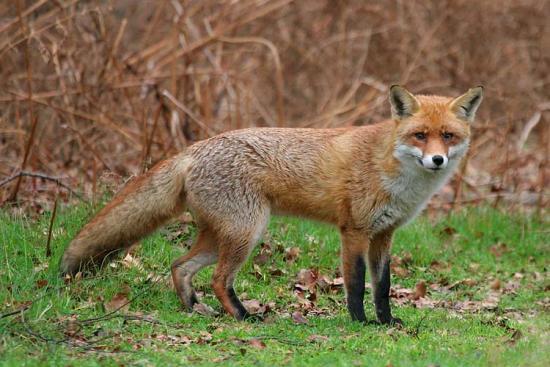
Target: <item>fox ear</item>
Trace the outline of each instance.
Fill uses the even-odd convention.
[[[450,107],[453,112],[461,119],[471,122],[474,120],[476,112],[482,100],[483,96],[483,86],[479,86],[474,88],[469,89],[466,93],[458,97],[451,102]]]
[[[410,116],[417,112],[419,108],[419,103],[417,99],[409,92],[404,88],[398,85],[392,85],[390,88],[390,93],[389,100],[390,98],[392,118],[396,120],[400,120]]]

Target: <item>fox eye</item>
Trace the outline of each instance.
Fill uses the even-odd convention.
[[[415,133],[415,138],[421,141],[427,140],[426,139],[426,134],[422,132],[417,132],[419,133]]]
[[[453,134],[448,132],[444,132],[442,135],[442,138],[446,141],[447,141],[451,140],[454,136]]]

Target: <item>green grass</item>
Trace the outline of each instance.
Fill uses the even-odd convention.
[[[85,366],[156,365],[363,366],[474,366],[545,366],[550,364],[548,296],[548,225],[534,217],[505,213],[485,208],[469,209],[435,221],[423,217],[396,233],[393,254],[400,257],[410,252],[412,259],[405,266],[409,274],[404,277],[392,276],[392,284],[412,288],[421,280],[438,286],[453,285],[448,291],[430,290],[428,298],[446,302],[433,309],[393,304],[394,314],[404,320],[405,326],[401,329],[359,324],[350,321],[345,309],[343,289],[337,289],[330,294],[318,292],[315,307],[321,314],[306,314],[308,324],[295,324],[289,314],[298,308],[298,300],[292,290],[299,269],[317,268],[321,274],[336,278],[339,262],[339,240],[337,232],[331,227],[297,219],[277,218],[272,221],[266,240],[274,250],[267,263],[255,269],[250,259],[242,270],[236,282],[237,293],[246,292],[247,298],[276,304],[264,323],[237,322],[225,315],[216,317],[184,312],[175,294],[166,281],[147,280],[147,276],[166,274],[172,261],[185,250],[182,244],[194,232],[193,228],[177,242],[166,239],[175,228],[166,229],[143,241],[135,256],[144,267],[107,266],[94,276],[66,284],[58,275],[58,262],[64,248],[90,215],[93,209],[81,206],[62,210],[55,219],[51,258],[45,258],[45,246],[50,218],[48,213],[33,219],[0,211],[0,314],[5,314],[33,301],[25,311],[0,319],[0,365],[12,366],[59,365]],[[497,277],[503,285],[517,286],[501,294],[497,309],[466,311],[456,308],[459,301],[483,301],[490,292],[490,285]],[[119,292],[126,292],[131,300],[128,312],[115,312],[113,318],[84,321],[106,315],[105,305]],[[195,279],[196,289],[205,292],[202,301],[220,310],[208,284],[213,269],[205,269]],[[286,263],[282,249],[297,246],[302,251],[294,263]],[[500,256],[494,256],[492,246],[501,243],[505,250]],[[366,314],[373,316],[373,308],[367,293]],[[287,272],[280,276],[270,276],[271,269],[282,269]],[[266,348],[254,347],[252,339],[259,339]],[[139,320],[131,320],[123,315],[137,315]],[[473,280],[467,284],[460,282],[468,278]]]

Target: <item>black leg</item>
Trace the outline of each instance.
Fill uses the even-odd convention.
[[[230,287],[227,289],[227,293],[230,301],[234,309],[235,309],[237,313],[238,314],[234,316],[239,320],[243,320],[246,319],[250,317],[250,315],[238,298],[233,287]]]
[[[346,291],[347,303],[347,307],[351,317],[355,321],[366,322],[364,307],[365,277],[366,268],[365,257],[368,248],[369,238],[361,231],[350,230],[343,226],[341,227],[342,247],[342,270]]]
[[[380,323],[387,324],[391,323],[392,318],[389,300],[390,284],[390,262],[389,259],[383,262],[379,262],[376,267],[376,272],[379,276],[378,280],[373,278],[374,299],[376,314]]]
[[[392,324],[401,323],[401,320],[392,317],[389,297],[390,289],[390,258],[391,234],[386,234],[374,238],[368,253],[370,271],[376,315],[379,323],[384,324]]]
[[[355,321],[366,322],[366,318],[364,310],[364,306],[365,278],[366,267],[364,258],[360,255],[356,255],[355,259],[351,262],[355,265],[347,272],[346,288],[347,294],[347,306],[352,319]]]

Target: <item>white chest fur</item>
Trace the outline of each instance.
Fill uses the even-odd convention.
[[[403,167],[401,172],[398,176],[391,178],[383,178],[383,185],[385,189],[390,195],[390,199],[387,204],[377,210],[370,225],[370,229],[375,233],[390,227],[397,227],[407,223],[415,217],[426,205],[428,201],[448,180],[456,167],[456,162],[451,162],[444,171],[428,171],[414,167]]]

